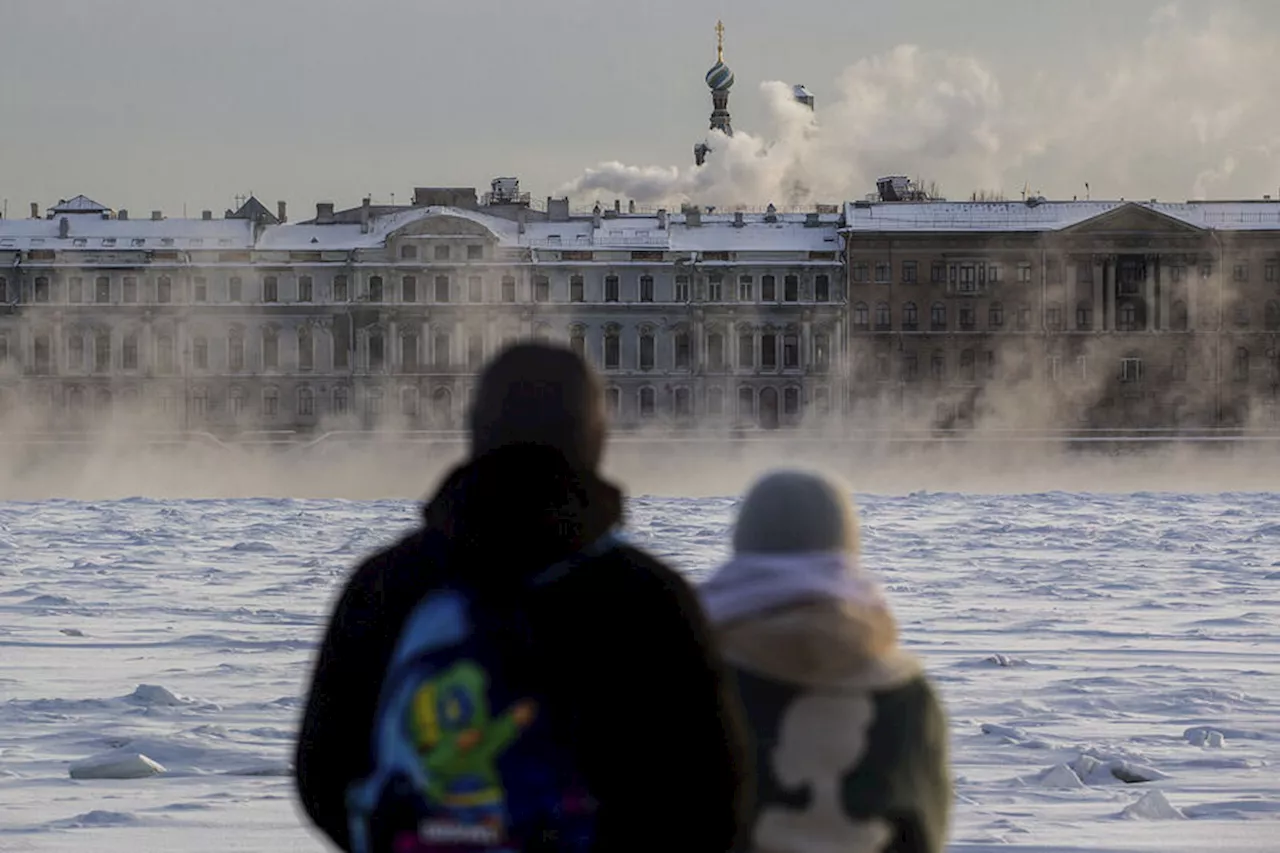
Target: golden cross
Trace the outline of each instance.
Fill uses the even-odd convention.
[[[717,35],[717,61],[723,61],[723,37],[724,29],[722,21],[718,20],[715,28]]]

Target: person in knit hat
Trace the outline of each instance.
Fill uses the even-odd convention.
[[[782,469],[756,481],[740,505],[733,533],[733,557],[704,583],[699,591],[727,663],[734,673],[754,744],[758,791],[747,850],[772,853],[837,850],[852,853],[941,853],[945,846],[952,798],[945,712],[919,664],[897,646],[897,625],[879,583],[859,562],[859,526],[845,489],[817,473]]]

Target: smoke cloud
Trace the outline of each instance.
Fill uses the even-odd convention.
[[[1057,198],[1084,197],[1086,181],[1094,198],[1259,197],[1280,185],[1280,114],[1273,107],[1271,64],[1280,40],[1231,10],[1170,5],[1151,17],[1146,34],[1136,34],[1128,49],[1095,56],[1082,44],[1079,64],[1063,76],[1023,68],[1001,75],[983,59],[906,44],[851,64],[827,92],[817,87],[817,113],[793,101],[790,85],[770,81],[757,88],[769,111],[765,128],[736,130],[732,139],[713,131],[706,136],[713,150],[704,168],[600,163],[561,188],[561,192],[581,201],[608,196],[673,206],[686,202],[723,206],[831,202],[863,197],[881,175],[902,174],[937,182],[949,198],[966,199],[974,191],[997,190],[1015,197],[1025,188]],[[754,95],[741,81],[729,103]]]

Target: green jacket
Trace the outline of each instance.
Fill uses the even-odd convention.
[[[731,623],[720,630],[724,653],[735,674],[741,701],[754,739],[757,786],[752,842],[746,849],[758,853],[802,853],[824,851],[847,853],[941,853],[945,848],[953,792],[948,760],[948,732],[943,706],[916,661],[895,647],[892,618],[886,613],[861,613],[840,604],[807,604]]]

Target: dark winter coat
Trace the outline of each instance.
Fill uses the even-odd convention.
[[[638,549],[626,546],[596,559],[560,583],[529,617],[547,633],[549,689],[579,718],[574,745],[599,806],[600,851],[690,850],[705,853],[732,850],[750,809],[750,755],[734,695],[694,592],[680,576]],[[341,849],[348,849],[344,796],[350,783],[370,772],[370,731],[385,667],[402,623],[418,599],[455,573],[464,572],[496,599],[516,600],[515,582],[597,540],[622,519],[621,492],[594,475],[575,471],[558,453],[528,446],[497,450],[454,471],[425,508],[423,527],[363,562],[354,572],[336,605],[319,654],[297,746],[297,786],[307,814]]]

